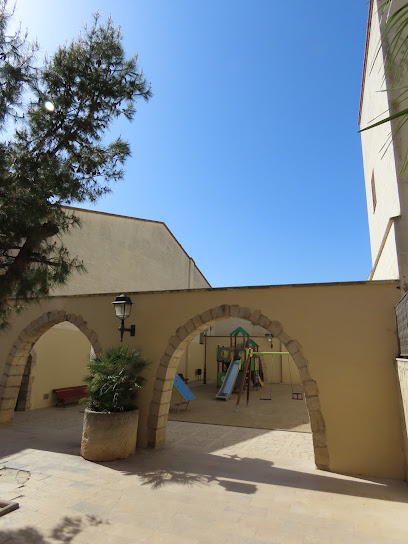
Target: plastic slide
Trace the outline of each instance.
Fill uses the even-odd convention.
[[[216,397],[219,400],[227,400],[232,392],[234,386],[238,375],[241,362],[240,360],[236,360],[231,362],[229,366],[222,385]]]

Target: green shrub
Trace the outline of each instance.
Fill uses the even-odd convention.
[[[139,390],[147,380],[141,374],[150,363],[143,358],[139,349],[131,349],[127,346],[120,345],[108,349],[101,355],[90,361],[87,367],[89,374],[83,379],[87,384],[87,397],[80,402],[89,404],[91,410],[99,412],[116,412],[129,411],[136,408],[135,401]]]

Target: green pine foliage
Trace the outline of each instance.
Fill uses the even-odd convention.
[[[92,360],[87,367],[90,373],[83,379],[87,384],[87,397],[79,402],[88,404],[91,410],[99,412],[120,412],[133,410],[136,406],[135,402],[139,390],[147,380],[141,374],[150,363],[143,358],[140,349],[131,349],[124,344],[108,349],[100,356]]]
[[[37,46],[28,44],[25,36],[18,32],[10,37],[7,33],[7,25],[11,15],[7,8],[7,0],[0,0],[0,129],[11,136],[0,143],[0,328],[7,326],[12,309],[20,310],[30,303],[48,295],[52,287],[65,284],[72,272],[85,270],[80,258],[69,254],[60,236],[81,225],[77,216],[62,209],[63,204],[93,202],[111,190],[111,183],[123,179],[123,166],[130,153],[129,143],[120,137],[109,141],[107,137],[113,121],[123,116],[132,121],[136,110],[135,105],[139,98],[148,101],[152,94],[151,89],[137,63],[137,55],[127,59],[123,48],[120,30],[114,27],[111,18],[103,25],[96,14],[92,25],[84,29],[77,39],[61,47],[41,64],[36,63],[35,54]]]

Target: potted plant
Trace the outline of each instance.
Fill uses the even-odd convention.
[[[149,363],[143,358],[140,350],[121,345],[106,350],[103,354],[91,360],[87,367],[89,373],[84,379],[87,384],[87,397],[80,402],[88,404],[85,412],[81,446],[81,454],[85,459],[93,461],[108,461],[125,458],[133,454],[136,447],[138,420],[139,412],[135,401],[139,390],[146,380],[141,374]]]

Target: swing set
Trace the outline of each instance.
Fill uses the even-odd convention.
[[[266,352],[255,351],[251,348],[245,348],[245,360],[243,374],[243,378],[241,383],[235,408],[235,412],[237,412],[242,394],[246,386],[247,390],[247,405],[249,404],[251,373],[251,365],[253,358],[258,357],[261,355],[287,355],[287,360],[289,369],[290,381],[292,396],[292,400],[303,400],[304,396],[302,392],[298,392],[294,391],[293,383],[290,365],[289,352],[265,351]],[[269,391],[269,396],[263,396],[261,395],[260,400],[272,400],[271,391]]]

